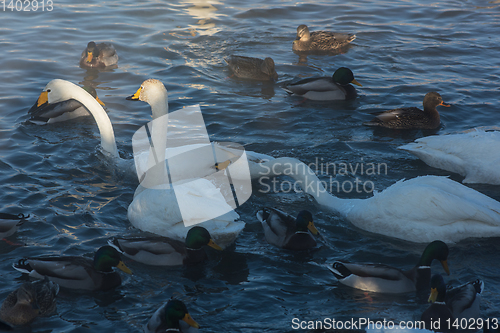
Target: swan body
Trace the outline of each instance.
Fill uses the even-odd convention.
[[[153,237],[149,236],[139,237],[115,237],[108,240],[108,244],[113,247],[122,254],[134,260],[148,265],[167,266],[171,266],[195,264],[206,260],[207,256],[204,250],[203,246],[209,246],[217,250],[223,250],[212,240],[208,231],[204,228],[199,226],[195,226],[188,231],[185,242],[162,237]]]
[[[171,299],[157,310],[152,316],[144,328],[144,333],[158,333],[174,331],[176,332],[191,333],[197,333],[199,326],[193,319],[189,313],[186,306],[181,300]]]
[[[223,247],[233,242],[244,227],[246,223],[236,220],[240,217],[227,202],[224,195],[219,188],[214,185],[214,179],[200,178],[191,178],[187,175],[170,184],[167,178],[165,156],[169,156],[168,160],[170,173],[172,177],[172,166],[176,169],[185,169],[175,163],[171,164],[174,154],[170,156],[166,149],[166,139],[167,117],[162,117],[168,113],[167,91],[162,83],[156,80],[146,80],[134,95],[127,99],[145,101],[151,105],[153,116],[151,135],[155,150],[155,154],[149,154],[148,166],[153,155],[159,163],[154,162],[155,166],[147,171],[135,192],[133,200],[128,209],[128,219],[136,228],[163,236],[179,240],[184,240],[191,225],[198,224],[207,229],[216,243]],[[239,178],[245,178],[244,168],[233,168],[230,164],[227,168],[232,179]],[[231,149],[227,148],[220,152],[216,151],[217,162],[223,162],[220,158],[227,157]],[[259,159],[262,155],[254,154],[252,158]],[[190,158],[186,161],[191,164],[193,160],[200,160]],[[233,166],[239,165],[237,160]],[[248,169],[246,173],[248,179]]]
[[[349,263],[337,261],[327,267],[342,284],[358,289],[374,292],[387,293],[402,293],[418,291],[427,291],[430,285],[431,277],[431,264],[433,260],[439,260],[445,270],[449,275],[449,270],[447,264],[447,259],[449,251],[447,245],[441,241],[434,241],[425,248],[419,261],[412,269],[404,271],[387,265],[377,264],[369,264]]]
[[[29,214],[28,216],[24,216],[24,214],[20,214],[16,215],[4,213],[0,213],[0,238],[4,238],[10,236],[16,232],[19,226],[23,224],[25,220],[25,219],[29,218]]]
[[[431,321],[441,320],[442,325],[450,318],[452,322],[456,319],[460,320],[465,319],[475,319],[480,318],[480,309],[481,293],[484,288],[484,284],[480,279],[449,290],[446,289],[446,285],[443,278],[440,274],[436,274],[432,277],[431,284],[431,292],[428,301],[433,303],[429,308],[425,310],[420,319],[428,324]]]
[[[8,295],[0,307],[0,319],[5,322],[15,326],[27,325],[34,321],[39,316],[47,316],[56,310],[56,297],[59,291],[59,286],[51,281],[45,280],[40,281],[28,282],[24,283],[17,289]]]
[[[319,101],[346,100],[355,98],[357,95],[356,89],[349,84],[352,83],[361,86],[361,84],[356,81],[351,70],[345,67],[341,67],[335,71],[332,77],[307,78],[286,86],[283,89],[292,96],[301,96],[307,99]]]
[[[370,126],[375,126],[396,129],[437,129],[440,125],[440,115],[436,108],[438,106],[450,107],[451,105],[444,103],[442,97],[436,92],[430,92],[425,95],[423,103],[424,109],[423,111],[415,107],[407,108],[400,108],[387,111],[378,114],[375,118],[368,122],[363,123],[363,125]]]
[[[80,61],[80,67],[85,68],[102,68],[116,65],[118,61],[118,56],[114,47],[110,44],[106,43],[101,43],[97,44],[92,41],[88,43],[86,49],[82,53]]]
[[[327,31],[317,31],[310,33],[308,27],[305,25],[300,25],[297,29],[297,33],[296,40],[294,40],[292,48],[294,52],[328,52],[337,51],[351,42],[357,37],[353,34],[336,33]]]
[[[264,81],[271,80],[278,81],[278,75],[275,69],[275,64],[272,58],[268,57],[263,60],[259,58],[248,57],[232,55],[224,59],[235,76],[239,78],[256,80],[260,80]]]
[[[314,224],[312,214],[308,211],[300,211],[296,219],[293,217],[277,209],[271,208],[266,208],[256,213],[257,217],[263,227],[266,240],[271,244],[283,248],[294,250],[304,250],[314,248],[317,244],[311,233],[317,236],[318,232]]]
[[[407,151],[415,155],[429,165],[433,167],[460,174],[465,177],[462,183],[480,183],[496,185],[500,185],[500,157],[494,153],[500,149],[500,131],[488,132],[478,129],[466,133],[452,134],[425,137],[415,140],[416,141],[397,148]]]
[[[314,172],[305,164],[293,158],[278,158],[267,162],[250,164],[250,173],[253,178],[271,177],[285,175],[295,179],[305,192],[311,195],[322,207],[333,211],[342,216],[356,226],[367,231],[418,243],[428,243],[438,238],[447,243],[454,243],[470,237],[500,237],[500,202],[445,177],[435,176],[426,176],[400,181],[367,199],[342,199],[329,194]]]
[[[38,125],[42,125],[65,121],[84,116],[90,116],[91,114],[82,103],[75,99],[71,99],[61,100],[58,102],[49,103],[47,99],[47,92],[44,90],[29,111],[30,117],[29,121]],[[95,89],[91,87],[84,87],[84,89],[94,97],[98,103],[104,106],[104,104],[98,97]]]
[[[15,269],[34,278],[41,279],[47,278],[65,288],[73,289],[92,290],[108,290],[116,287],[121,284],[121,277],[117,272],[113,271],[112,267],[116,267],[128,274],[133,273],[123,263],[118,252],[113,248],[109,246],[102,246],[95,254],[93,260],[87,257],[71,256],[47,257],[37,257],[21,259],[18,263],[13,265]]]

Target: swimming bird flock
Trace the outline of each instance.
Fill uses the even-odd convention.
[[[153,158],[152,150],[136,155],[135,161],[123,159],[119,154],[112,124],[94,87],[81,87],[65,80],[55,79],[47,84],[28,113],[32,122],[40,126],[92,115],[99,129],[101,152],[120,168],[143,175],[128,208],[128,218],[132,226],[143,231],[140,236],[123,234],[111,238],[96,251],[92,258],[87,256],[39,256],[20,258],[12,264],[14,269],[39,281],[25,283],[9,294],[0,307],[0,319],[5,327],[29,325],[39,316],[49,315],[55,311],[59,288],[102,292],[121,286],[122,278],[115,268],[132,275],[132,270],[123,263],[122,256],[140,264],[154,266],[184,266],[197,265],[211,259],[207,251],[221,251],[234,242],[246,225],[227,202],[216,201],[224,190],[210,179],[179,182],[175,188],[164,184],[173,172],[165,167],[167,161],[171,161],[199,146],[180,147],[176,150],[166,147],[166,117],[169,113],[167,89],[161,81],[148,78],[128,100],[149,103],[154,122],[150,129],[157,165],[148,169]],[[470,237],[500,237],[500,203],[447,177],[426,176],[400,181],[366,199],[341,199],[327,192],[314,172],[300,160],[284,157],[276,158],[254,152],[244,152],[248,166],[241,175],[230,170],[241,161],[236,151],[212,143],[209,148],[218,151],[215,161],[200,161],[199,169],[204,176],[217,173],[256,180],[264,174],[274,177],[290,176],[298,183],[314,184],[313,189],[304,189],[318,204],[318,208],[334,212],[355,226],[371,233],[427,245],[415,266],[401,268],[375,263],[357,263],[335,260],[325,266],[341,285],[380,294],[415,293],[426,295],[432,304],[420,316],[430,326],[433,320],[479,318],[479,304],[484,284],[480,279],[448,291],[442,275],[431,275],[431,264],[436,260],[440,262],[445,273],[450,274],[447,259],[453,248],[448,246]],[[478,129],[464,133],[424,137],[398,148],[416,155],[429,165],[462,175],[465,183],[479,183],[500,184],[500,175],[495,152],[500,140],[497,132]],[[324,240],[314,221],[314,213],[299,207],[288,212],[272,207],[262,207],[256,214],[266,241],[271,246],[290,251],[312,251]],[[299,96],[306,100],[330,102],[352,100],[359,94],[351,84],[361,86],[348,67],[338,67],[331,77],[312,77],[281,85],[290,96]],[[382,112],[362,125],[398,130],[437,129],[442,125],[437,106],[449,107],[438,92],[430,91],[423,98],[423,110],[416,107],[403,107]],[[339,54],[350,47],[357,35],[325,31],[310,31],[306,25],[299,25],[292,46],[293,52],[300,54]],[[184,302],[173,297],[160,306],[144,326],[144,332],[197,332],[200,326],[190,315]],[[268,56],[263,59],[237,55],[229,55],[224,59],[233,77],[246,80],[277,82],[279,78],[274,60]],[[78,61],[82,68],[94,70],[117,68],[118,57],[116,49],[110,44],[90,41]],[[11,237],[29,216],[0,213],[0,237]],[[180,211],[179,192],[183,195],[192,208],[201,212],[200,222],[187,223]],[[183,180],[194,176],[184,175]]]

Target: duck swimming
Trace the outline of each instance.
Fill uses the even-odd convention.
[[[317,244],[315,240],[309,232],[315,235],[319,234],[315,226],[314,226],[312,214],[308,210],[303,210],[298,213],[297,218],[295,218],[277,209],[271,208],[265,208],[257,213],[257,218],[262,224],[266,240],[271,244],[282,248],[294,250],[302,250],[314,248]]]
[[[438,106],[450,107],[451,105],[444,103],[442,98],[438,92],[430,92],[425,95],[423,103],[424,109],[423,111],[415,107],[407,108],[400,108],[387,111],[378,114],[375,118],[368,122],[364,122],[363,125],[370,126],[375,126],[396,129],[437,129],[440,125],[440,116],[436,108]]]
[[[0,307],[0,319],[8,324],[16,326],[27,325],[34,321],[39,316],[47,316],[56,310],[56,296],[59,291],[59,286],[46,279],[41,281],[29,282],[22,284],[19,288],[8,295]]]
[[[248,57],[232,55],[224,59],[235,76],[239,78],[246,79],[259,80],[266,81],[271,80],[278,81],[278,75],[275,69],[275,64],[272,58],[268,57],[263,60],[259,58]]]
[[[42,125],[64,121],[73,119],[84,116],[90,116],[91,114],[85,106],[78,100],[73,98],[61,99],[53,103],[49,103],[48,98],[48,91],[44,90],[35,103],[28,112],[31,116],[29,120],[31,122],[38,125]],[[105,104],[98,98],[95,88],[88,86],[84,86],[83,89],[89,93],[102,107]]]
[[[85,257],[74,256],[37,257],[20,259],[18,263],[13,265],[14,268],[22,273],[29,274],[30,277],[41,279],[47,278],[65,288],[89,290],[93,291],[113,289],[121,284],[121,278],[118,272],[113,271],[113,267],[116,267],[128,274],[133,274],[122,261],[118,252],[112,246],[103,246],[96,251],[93,259]]]
[[[301,96],[307,99],[318,101],[345,100],[354,99],[357,95],[356,89],[349,84],[352,83],[359,86],[363,86],[358,82],[357,82],[351,70],[345,67],[341,67],[336,70],[332,77],[307,78],[286,86],[283,89],[292,96]]]
[[[308,27],[305,25],[300,25],[297,29],[297,36],[293,43],[292,50],[296,52],[328,52],[335,51],[351,43],[357,36],[353,34],[336,33],[327,31],[317,31],[310,33]]]
[[[210,234],[205,228],[198,226],[194,226],[188,232],[184,242],[164,237],[130,237],[132,238],[116,237],[109,240],[108,244],[116,249],[122,254],[134,260],[148,265],[167,266],[186,265],[200,263],[208,258],[203,248],[205,246],[209,246],[217,250],[222,250],[211,238]]]
[[[82,53],[80,61],[80,67],[85,68],[102,68],[116,65],[118,61],[118,56],[115,49],[111,44],[105,43],[101,43],[97,44],[93,41],[88,43],[86,49]]]
[[[442,330],[447,330],[447,320],[450,319],[452,324],[455,319],[461,320],[464,319],[474,319],[481,318],[480,313],[480,309],[481,293],[485,287],[481,280],[477,280],[455,288],[447,290],[443,277],[439,274],[434,274],[431,280],[431,291],[428,302],[432,302],[432,305],[422,313],[421,320],[426,323],[426,327],[430,327],[430,322],[440,320]]]
[[[447,274],[449,274],[447,259],[449,251],[448,247],[443,241],[434,241],[425,248],[418,263],[412,269],[405,271],[390,266],[379,264],[366,264],[348,263],[337,261],[327,267],[342,284],[358,289],[367,291],[383,293],[402,293],[426,290],[429,288],[431,279],[431,263],[435,260],[439,260]]]
[[[193,319],[189,313],[186,306],[182,301],[175,299],[171,299],[154,313],[144,328],[144,333],[149,333],[176,332],[191,333],[198,332],[199,325]]]
[[[19,214],[17,215],[5,213],[0,213],[0,238],[4,238],[10,236],[15,233],[20,225],[22,225],[29,216],[30,215],[26,216],[23,214]]]

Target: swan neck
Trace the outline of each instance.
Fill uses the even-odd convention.
[[[93,97],[84,90],[79,87],[75,85],[78,89],[74,89],[73,95],[72,97],[82,103],[88,110],[91,113],[95,120],[99,130],[101,139],[101,146],[104,151],[110,154],[114,157],[119,157],[119,156],[115,140],[114,131],[110,120],[104,109],[102,107]]]
[[[153,119],[156,119],[160,117],[168,114],[168,98],[165,90],[165,93],[162,93],[155,96],[149,101],[152,111],[152,115]]]
[[[272,189],[270,178],[283,175],[293,178],[302,191],[312,196],[320,205],[344,215],[348,213],[349,200],[337,198],[329,193],[325,188],[323,184],[318,178],[311,168],[302,162],[296,159],[283,157],[260,163],[250,163],[250,172],[252,179],[259,179],[259,183],[267,189],[272,190]]]

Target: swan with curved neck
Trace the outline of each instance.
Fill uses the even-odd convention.
[[[426,243],[439,239],[445,242],[452,243],[471,237],[500,237],[500,202],[493,199],[446,177],[434,176],[425,176],[399,181],[383,191],[365,199],[344,199],[336,197],[327,192],[324,186],[312,170],[299,160],[291,158],[277,158],[264,163],[250,165],[250,173],[253,179],[286,175],[291,177],[302,186],[303,191],[309,194],[323,207],[339,214],[356,226],[367,231],[418,243]]]
[[[48,105],[57,103],[73,99],[79,102],[89,111],[96,121],[101,137],[101,147],[103,152],[114,159],[120,169],[124,170],[130,175],[142,174],[147,170],[148,160],[148,151],[144,151],[141,155],[136,157],[136,169],[133,160],[122,160],[118,153],[114,132],[111,122],[106,112],[98,102],[86,91],[82,88],[68,81],[58,79],[54,79],[47,84],[40,95],[38,102],[39,104],[48,103]],[[163,88],[156,88],[151,85],[150,89],[156,90],[156,94],[151,94],[150,100],[154,119],[158,118],[168,113],[168,94],[162,83],[160,83]],[[237,154],[233,151],[217,144],[218,151],[217,156],[217,163],[238,158]],[[249,161],[259,161],[263,158],[267,159],[271,158],[269,156],[246,151]],[[183,147],[178,147],[167,151],[167,157],[180,153],[193,148],[189,146]],[[213,172],[214,165],[207,163],[203,167],[207,169],[207,172]]]
[[[101,146],[103,150],[115,158],[119,158],[113,128],[110,120],[102,106],[86,91],[80,87],[68,81],[58,79],[54,79],[47,84],[44,89],[39,98],[39,103],[49,102],[49,104],[53,104],[71,99],[75,99],[84,105],[93,116],[97,124],[101,137]]]

